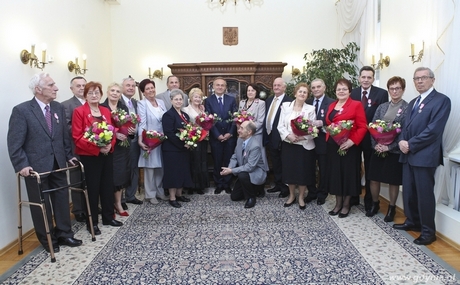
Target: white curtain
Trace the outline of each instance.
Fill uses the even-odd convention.
[[[369,1],[363,0],[339,0],[336,4],[336,8],[338,17],[339,33],[339,41],[344,47],[350,42],[356,42],[360,49],[360,58],[362,58],[363,52],[365,49],[366,44],[365,39],[374,38],[373,29],[375,26],[376,19],[373,19],[374,15],[373,10],[371,13],[371,19],[369,19],[369,14],[367,11],[367,6],[375,2],[376,0]]]
[[[444,165],[437,168],[436,177],[435,194],[437,201],[442,203],[452,208],[454,207],[454,189],[451,184],[450,179],[450,162],[448,157],[450,153],[459,149],[460,133],[457,125],[460,120],[460,98],[457,94],[460,87],[460,56],[458,56],[458,47],[460,43],[460,0],[444,0],[442,1],[432,1],[432,6],[427,11],[427,15],[430,10],[436,12],[435,17],[432,23],[432,32],[436,34],[435,40],[427,45],[426,58],[423,58],[422,62],[424,66],[432,67],[436,77],[435,87],[438,91],[447,95],[451,100],[451,112],[443,134]]]

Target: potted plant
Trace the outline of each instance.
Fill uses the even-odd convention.
[[[336,81],[341,78],[346,78],[350,80],[353,86],[358,86],[358,74],[359,70],[355,62],[357,58],[357,53],[360,49],[355,42],[351,42],[341,49],[336,48],[330,49],[312,50],[312,53],[306,53],[303,58],[306,62],[304,71],[298,75],[294,76],[292,80],[287,84],[286,93],[289,96],[295,96],[293,95],[295,85],[301,82],[311,83],[311,81],[317,78],[324,80],[326,87],[326,95],[332,98],[335,98],[335,93],[333,87]]]

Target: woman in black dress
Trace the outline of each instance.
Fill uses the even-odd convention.
[[[177,201],[188,202],[191,200],[186,197],[182,196],[182,191],[184,187],[189,188],[193,186],[191,175],[190,162],[190,151],[184,142],[176,135],[183,126],[185,124],[189,122],[189,116],[185,113],[181,111],[183,104],[183,90],[175,89],[171,91],[170,95],[172,106],[163,116],[162,119],[163,132],[168,138],[162,143],[163,163],[164,170],[163,183],[163,187],[169,189],[169,201],[170,205],[176,208],[180,208],[181,204]]]
[[[393,221],[396,212],[396,208],[395,204],[399,193],[399,186],[402,185],[402,164],[399,162],[400,152],[398,144],[398,136],[390,145],[383,145],[379,144],[371,137],[372,146],[377,151],[371,157],[369,171],[370,186],[373,202],[371,209],[366,212],[366,216],[371,217],[375,215],[379,210],[380,182],[389,184],[389,189],[390,201],[388,211],[384,219],[385,223]],[[379,105],[373,118],[373,123],[377,120],[383,120],[392,123],[400,123],[402,128],[402,123],[406,115],[407,103],[402,97],[406,87],[405,80],[400,77],[396,76],[389,79],[387,83],[387,87],[391,98],[390,102]],[[377,155],[377,152],[385,152],[388,155],[384,157]]]
[[[128,212],[123,210],[121,202],[122,193],[126,187],[130,186],[130,178],[131,174],[129,166],[130,164],[130,148],[119,145],[119,143],[128,139],[128,137],[122,133],[116,132],[117,143],[115,145],[113,155],[114,185],[115,186],[114,203],[115,212],[122,216],[129,216]],[[108,86],[107,93],[107,98],[101,105],[110,109],[110,111],[115,111],[118,109],[122,109],[128,113],[129,113],[128,107],[124,104],[120,102],[121,94],[121,86],[117,83],[112,83]],[[130,128],[130,135],[134,134],[135,128]]]

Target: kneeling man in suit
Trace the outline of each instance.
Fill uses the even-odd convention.
[[[251,121],[244,121],[238,128],[238,133],[239,137],[235,151],[230,160],[229,167],[222,167],[221,175],[225,175],[234,174],[238,178],[235,183],[234,188],[231,194],[231,199],[234,201],[247,200],[244,208],[251,208],[255,206],[259,188],[264,187],[264,185],[268,170],[263,161],[262,154],[262,147],[259,141],[251,138],[256,131],[256,125]]]

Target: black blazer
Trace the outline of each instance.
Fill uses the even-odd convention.
[[[320,129],[317,137],[314,139],[315,143],[315,150],[317,154],[327,154],[327,152],[326,133],[321,129]],[[326,126],[326,115],[330,104],[334,102],[334,99],[331,98],[327,96],[324,96],[324,97],[319,108],[316,120],[320,120],[323,122],[323,126]],[[314,106],[314,102],[315,98],[314,97],[306,99],[306,103]]]
[[[273,149],[280,149],[281,145],[281,138],[279,132],[277,128],[280,116],[282,103],[286,102],[290,102],[294,100],[293,99],[285,94],[279,106],[278,110],[276,110],[275,118],[274,119],[272,129],[270,135],[267,133],[266,124],[267,117],[269,113],[270,108],[274,98],[274,95],[269,97],[265,102],[266,106],[266,110],[264,119],[263,124],[263,138],[264,146],[268,145]]]
[[[388,94],[387,90],[377,87],[372,85],[370,92],[367,97],[371,104],[366,104],[364,107],[367,123],[371,122],[379,105],[389,101]],[[368,131],[365,136],[360,145],[363,150],[372,150],[371,141],[371,137]],[[357,101],[361,101],[361,86],[352,90],[351,94],[351,98]]]
[[[190,151],[185,147],[185,142],[180,140],[178,136],[176,135],[179,131],[179,129],[183,128],[185,122],[173,107],[163,114],[162,121],[163,132],[167,137],[167,139],[163,141],[162,146],[162,151],[186,152]],[[181,114],[185,117],[187,122],[191,121],[190,120],[188,114],[181,111]]]

